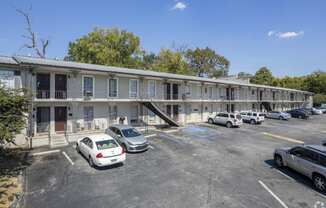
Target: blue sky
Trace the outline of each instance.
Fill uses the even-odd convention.
[[[163,47],[171,47],[173,43],[190,47],[210,47],[214,49],[220,54],[226,56],[231,62],[230,74],[234,74],[240,71],[253,73],[261,66],[268,66],[276,76],[285,76],[304,75],[318,69],[326,70],[326,0],[320,0],[309,1],[305,0],[190,0],[179,1],[175,0],[121,0],[117,1],[107,0],[84,1],[80,0],[57,0],[53,1],[35,0],[2,0],[0,11],[0,55],[12,55],[16,53],[27,55],[28,51],[19,49],[25,40],[20,36],[24,33],[24,19],[16,13],[14,7],[26,9],[32,4],[33,29],[38,32],[39,36],[49,38],[51,42],[49,47],[47,56],[51,58],[63,58],[67,52],[68,43],[89,32],[95,27],[118,27],[133,32],[141,38],[141,44],[145,50],[156,52]]]

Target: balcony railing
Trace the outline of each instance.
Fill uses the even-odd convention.
[[[39,99],[49,99],[50,97],[50,91],[48,90],[37,90],[36,94],[36,98]]]
[[[55,93],[55,99],[67,99],[67,91],[62,91],[56,90]]]

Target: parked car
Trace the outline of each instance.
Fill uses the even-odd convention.
[[[248,112],[244,111],[240,113],[241,117],[244,123],[245,122],[249,122],[251,124],[262,124],[260,123],[264,122],[265,118],[263,114],[258,112]]]
[[[317,109],[321,111],[322,111],[323,115],[324,114],[326,113],[326,108],[320,107],[316,107],[316,109]]]
[[[119,142],[121,146],[125,147],[126,151],[129,152],[139,152],[147,150],[149,147],[149,143],[147,139],[138,131],[134,128],[132,126],[126,125],[116,124],[118,125],[113,125],[106,129],[105,133],[108,134],[114,138]]]
[[[311,108],[311,111],[313,115],[321,115],[324,113],[319,109],[315,108]]]
[[[312,109],[304,108],[300,108],[298,109],[294,109],[296,110],[303,111],[309,115],[312,115],[313,114],[311,110]]]
[[[242,123],[242,118],[240,114],[232,113],[218,113],[217,115],[209,116],[208,119],[208,123],[213,124],[213,123],[225,125],[228,128],[235,127],[239,127]]]
[[[106,166],[124,162],[126,158],[125,150],[119,144],[115,139],[110,136],[106,134],[99,134],[85,137],[77,141],[76,148],[77,152],[85,156],[89,163],[90,167],[101,166]]]
[[[295,109],[297,110],[290,110],[286,112],[288,113],[292,116],[290,117],[304,119],[308,119],[309,117],[308,113],[306,111]]]
[[[275,164],[279,167],[287,166],[308,177],[312,180],[315,187],[320,191],[325,192],[326,188],[326,147],[322,145],[306,145],[302,146],[298,146],[291,148],[286,148],[276,149],[274,153],[274,158]]]
[[[291,115],[289,113],[280,111],[272,111],[267,113],[267,118],[270,118],[283,120],[287,120],[291,118]]]

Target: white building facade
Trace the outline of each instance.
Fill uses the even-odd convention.
[[[147,126],[165,124],[162,119],[146,107],[142,103],[152,103],[175,122],[181,125],[189,123],[206,121],[208,115],[223,111],[232,112],[246,110],[262,111],[277,110],[285,110],[312,105],[312,93],[303,91],[224,80],[202,78],[141,70],[112,67],[27,57],[0,57],[0,75],[8,73],[14,76],[20,76],[19,84],[10,84],[16,87],[23,87],[29,90],[32,96],[30,118],[28,124],[28,134],[41,145],[47,145],[52,143],[58,138],[67,137],[80,134],[102,131],[112,124],[123,123],[138,126]]]

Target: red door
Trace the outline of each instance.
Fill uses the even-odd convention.
[[[65,107],[55,107],[55,131],[64,131],[65,129],[65,128],[67,121],[67,108]]]

